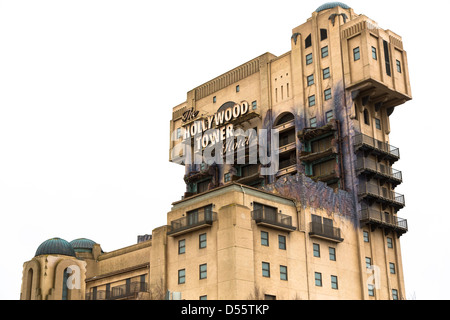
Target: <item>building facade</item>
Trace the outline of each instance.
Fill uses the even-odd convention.
[[[389,119],[396,107],[411,99],[407,58],[400,35],[379,27],[376,22],[363,15],[358,15],[344,3],[332,2],[319,7],[306,22],[292,30],[291,51],[279,57],[266,53],[188,92],[186,101],[174,108],[170,128],[170,161],[185,166],[186,191],[182,200],[175,202],[167,216],[167,225],[154,229],[151,235],[139,237],[138,243],[106,254],[94,241],[80,239],[70,244],[75,252],[51,250],[49,243],[24,265],[21,299],[179,299],[360,299],[405,299],[400,237],[408,231],[407,221],[396,214],[405,206],[405,198],[394,190],[402,181],[402,173],[392,167],[400,157],[399,149],[391,145]],[[49,239],[60,249],[61,239]],[[83,276],[74,279],[78,271]]]

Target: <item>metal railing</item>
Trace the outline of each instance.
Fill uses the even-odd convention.
[[[400,229],[406,231],[408,230],[407,220],[398,217],[390,214],[386,213],[373,209],[364,209],[360,211],[361,215],[361,221],[375,222],[387,226],[397,229]]]
[[[292,224],[292,217],[290,216],[279,213],[272,209],[267,208],[263,208],[252,211],[252,218],[258,223],[262,222],[274,225],[279,226],[290,228],[294,228]]]
[[[199,211],[187,214],[186,216],[171,222],[169,234],[177,232],[183,230],[202,225],[212,225],[213,221],[217,220],[217,213],[212,211],[204,210],[199,210]]]
[[[91,292],[85,294],[85,300],[113,300],[127,298],[137,295],[140,292],[147,292],[148,288],[148,284],[145,282],[133,282],[129,284],[125,284],[113,287],[109,291],[105,290],[99,290]]]
[[[400,158],[400,154],[399,149],[387,143],[385,143],[374,138],[363,134],[359,134],[354,137],[354,146],[357,147],[364,145],[368,146],[374,149],[378,150],[382,152],[390,155],[396,158]]]
[[[400,194],[399,194],[384,187],[382,187],[378,185],[370,183],[363,183],[359,185],[359,195],[371,195],[387,200],[391,202],[394,202],[404,206],[405,204],[405,199],[404,195]]]
[[[315,235],[324,237],[338,240],[342,241],[340,228],[337,228],[332,226],[317,222],[311,222],[310,225],[310,235]]]
[[[392,168],[376,161],[372,159],[360,157],[358,157],[356,161],[356,170],[369,170],[402,182],[402,172],[398,170]]]

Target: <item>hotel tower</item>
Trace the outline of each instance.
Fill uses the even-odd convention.
[[[103,252],[100,245],[89,239],[76,239],[71,242],[58,238],[49,239],[38,247],[35,257],[24,263],[21,299],[81,299],[98,300],[117,299],[257,300],[261,299],[304,300],[340,299],[351,300],[393,300],[406,299],[400,239],[408,230],[407,220],[397,215],[405,205],[405,197],[394,190],[402,181],[402,172],[394,168],[401,154],[389,141],[391,115],[395,117],[395,108],[412,99],[406,53],[401,37],[340,2],[321,5],[307,21],[291,31],[291,51],[279,56],[265,53],[187,92],[186,101],[174,107],[170,123],[169,158],[173,165],[184,165],[186,191],[167,214],[167,224],[152,230],[151,234],[139,236],[136,244],[110,252]]]

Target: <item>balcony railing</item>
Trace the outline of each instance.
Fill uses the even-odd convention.
[[[361,215],[361,222],[364,223],[391,229],[401,234],[408,232],[408,227],[407,220],[398,217],[390,214],[386,213],[373,209],[364,209],[360,211]]]
[[[252,211],[252,217],[255,221],[257,225],[263,225],[286,231],[293,231],[297,229],[292,224],[292,217],[287,215],[282,214],[264,207],[263,208]]]
[[[368,172],[372,174],[376,177],[380,179],[385,179],[390,181],[395,187],[402,182],[402,172],[398,170],[392,168],[376,161],[374,159],[358,157],[356,161],[356,170],[360,172]]]
[[[90,292],[85,294],[85,300],[111,300],[128,299],[134,297],[136,297],[138,293],[143,292],[148,292],[148,284],[145,282],[133,282],[129,284],[120,285],[115,287],[112,287],[109,291],[105,290],[99,290],[95,292]]]
[[[170,231],[166,234],[173,236],[178,235],[198,229],[205,227],[212,226],[213,222],[217,220],[217,213],[215,212],[204,210],[199,210],[198,212],[188,213],[185,217],[172,221],[170,225]]]
[[[332,226],[317,222],[311,222],[310,225],[310,233],[309,233],[311,237],[316,237],[325,239],[330,240],[336,242],[341,242],[344,240],[341,236],[341,232],[340,228],[337,228]]]
[[[403,208],[405,205],[405,198],[403,194],[399,194],[384,187],[375,184],[369,183],[363,183],[359,185],[359,190],[358,194],[362,197],[370,197],[378,199],[379,201],[388,203],[399,209]]]
[[[375,138],[363,134],[359,134],[354,137],[354,145],[356,149],[371,149],[377,153],[382,154],[388,157],[390,161],[394,162],[400,159],[400,154],[399,149],[389,144],[375,139]]]

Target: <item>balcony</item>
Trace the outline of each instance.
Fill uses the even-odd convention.
[[[133,283],[121,285],[111,288],[111,290],[100,290],[93,292],[86,293],[85,300],[131,300],[136,299],[139,293],[148,291],[148,286],[146,282],[131,282]]]
[[[354,137],[354,143],[355,151],[358,150],[364,151],[366,157],[370,154],[378,156],[380,160],[388,160],[392,164],[400,159],[400,154],[399,149],[391,145],[375,139],[363,134],[359,134]]]
[[[382,187],[378,185],[369,183],[360,183],[359,188],[358,194],[360,198],[368,201],[370,205],[374,202],[380,203],[383,207],[383,209],[388,206],[392,206],[397,211],[405,207],[405,199],[404,195],[399,194],[392,191],[385,187]]]
[[[212,226],[213,222],[217,220],[217,213],[210,211],[202,210],[197,212],[189,214],[186,216],[176,220],[172,221],[169,227],[171,231],[168,231],[167,235],[175,237],[176,236],[190,232],[196,230]]]
[[[408,231],[408,227],[407,220],[376,210],[372,209],[364,209],[360,211],[361,217],[361,224],[366,225],[370,225],[373,231],[376,227],[384,228],[386,232],[393,231],[397,233],[399,237]]]
[[[255,221],[258,226],[260,225],[280,230],[290,232],[297,230],[292,224],[292,217],[277,212],[268,208],[263,207],[263,208],[252,211],[252,217]]]
[[[327,240],[338,243],[343,242],[344,239],[341,236],[341,230],[332,226],[317,222],[311,222],[310,225],[310,234],[309,232],[310,237],[318,238]]]
[[[379,179],[381,183],[387,182],[391,183],[393,188],[397,187],[398,185],[402,183],[402,172],[380,163],[372,159],[359,157],[356,161],[356,165],[355,167],[358,174],[362,174],[369,178],[374,178]]]

